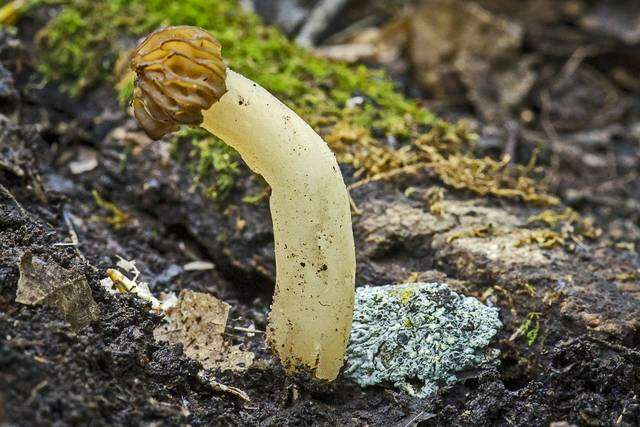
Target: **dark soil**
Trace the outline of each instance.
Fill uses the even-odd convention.
[[[615,245],[623,241],[639,247],[638,182],[624,182],[610,190],[586,191],[597,175],[563,166],[571,159],[560,153],[555,177],[562,200],[593,214],[604,233],[597,241],[548,250],[489,246],[495,240],[463,238],[447,243],[447,235],[490,219],[502,231],[494,242],[511,241],[528,226],[525,219],[537,210],[517,202],[477,197],[447,188],[445,217],[433,216],[418,195],[441,183],[427,174],[390,183],[371,183],[352,193],[363,214],[354,218],[359,263],[357,283],[378,285],[400,281],[417,271],[419,279],[447,281],[453,288],[498,306],[504,326],[492,345],[500,356],[479,370],[463,373],[459,383],[442,388],[435,397],[420,400],[383,387],[361,388],[343,377],[331,384],[317,383],[303,376],[286,377],[258,335],[235,337],[256,353],[258,362],[244,373],[211,373],[218,381],[249,393],[250,403],[214,389],[197,375],[201,365],[185,356],[180,347],[154,341],[152,331],[161,319],[149,313],[149,307],[131,296],[111,297],[99,284],[120,257],[134,260],[154,293],[187,289],[210,292],[232,305],[230,324],[264,330],[274,281],[273,243],[267,202],[249,206],[241,198],[260,192],[263,184],[245,170],[225,204],[216,204],[192,188],[192,176],[174,159],[186,155],[164,143],[147,144],[132,119],[122,112],[110,87],[95,88],[80,100],[69,99],[52,84],[40,85],[25,41],[2,31],[0,45],[0,425],[414,425],[548,425],[556,421],[580,425],[640,426],[640,259],[636,251]],[[99,320],[76,332],[55,309],[15,303],[19,258],[26,251],[86,277],[101,313]],[[618,117],[618,126],[598,142],[620,158],[639,158],[640,136],[631,133],[638,108]],[[73,175],[68,165],[82,150],[95,154],[99,165],[88,172]],[[96,204],[93,191],[115,204],[129,218],[117,226],[108,222],[109,212]],[[531,343],[516,333],[530,313],[538,313],[540,332]],[[213,262],[215,270],[185,272],[181,266],[195,259]],[[568,96],[554,120],[576,123],[575,118],[561,115],[577,101]],[[581,157],[593,147],[565,141]],[[78,235],[78,246],[61,246],[74,231]],[[639,167],[639,163],[621,165],[620,177]],[[624,92],[630,103],[639,105],[640,94]],[[417,189],[412,197],[403,192],[409,185]],[[609,130],[611,118],[597,127]]]

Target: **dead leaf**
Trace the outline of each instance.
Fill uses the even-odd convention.
[[[421,3],[410,16],[409,51],[413,63],[421,75],[423,82],[429,85],[436,83],[428,74],[440,74],[451,68],[458,57],[465,54],[476,54],[488,59],[502,56],[505,52],[517,49],[522,41],[522,28],[517,25],[493,15],[474,3],[457,0],[426,0]]]
[[[16,302],[27,305],[43,305],[57,308],[74,329],[79,329],[100,318],[100,311],[92,296],[91,290],[84,276],[78,273],[65,269],[53,262],[47,262],[34,256],[28,251],[21,256],[19,266],[20,274],[17,293]]]
[[[587,129],[599,129],[616,122],[622,118],[628,108],[627,102],[620,90],[610,81],[608,77],[595,68],[583,63],[578,66],[573,72],[564,73],[558,78],[554,78],[550,81],[543,81],[549,91],[541,97],[540,102],[542,110],[547,117],[554,130],[558,132],[583,131]]]
[[[360,29],[345,38],[341,38],[338,43],[315,48],[314,53],[319,56],[325,57],[334,60],[350,62],[365,61],[373,61],[385,65],[395,71],[400,71],[406,68],[401,58],[403,50],[407,42],[408,26],[408,17],[402,14],[381,27],[374,26]]]
[[[484,119],[491,122],[504,122],[508,119],[509,113],[521,104],[532,88],[536,81],[536,73],[532,70],[535,60],[534,56],[512,57],[507,57],[499,60],[489,61],[482,57],[464,54],[455,61],[454,66],[466,89],[467,97]]]
[[[186,355],[201,362],[205,369],[214,369],[240,371],[246,370],[253,362],[255,355],[251,352],[241,349],[239,345],[230,345],[222,338],[226,328],[230,305],[209,294],[191,291],[183,290],[178,297],[178,301],[167,315],[169,323],[162,325],[155,329],[154,336],[157,341],[165,341],[182,344]]]

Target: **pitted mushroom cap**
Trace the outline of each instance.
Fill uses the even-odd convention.
[[[203,122],[202,111],[208,109],[226,93],[226,68],[221,55],[221,44],[210,34],[201,28],[189,26],[174,26],[160,29],[152,33],[141,42],[134,54],[131,65],[137,76],[132,101],[135,116],[139,124],[152,139],[160,139],[163,135],[178,130],[180,124],[196,126]]]

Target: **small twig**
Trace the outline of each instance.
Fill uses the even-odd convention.
[[[241,327],[232,327],[228,329],[230,329],[242,332],[252,333],[261,334],[265,334],[265,331],[261,331],[261,330],[247,328]]]
[[[623,420],[628,408],[629,407],[625,405],[625,406],[620,414],[617,418],[615,424],[617,426],[618,426],[622,425]],[[634,394],[633,398],[631,399],[636,400],[637,400],[637,395]]]
[[[626,185],[636,181],[636,180],[640,179],[640,174],[633,172],[626,174],[626,175],[605,181],[600,184],[596,186],[596,192],[613,192],[614,190],[621,189]]]
[[[512,159],[515,158],[517,145],[519,136],[519,128],[518,123],[510,119],[505,126],[507,133],[506,142],[503,151],[503,158],[505,155]]]
[[[318,36],[329,26],[333,19],[344,7],[348,0],[321,0],[311,13],[309,18],[300,31],[296,38],[296,43],[304,47],[313,47]]]
[[[577,237],[579,236],[571,235],[571,238],[573,241],[575,243],[581,248],[586,251],[588,251],[591,249],[587,246],[586,246],[582,240]]]
[[[245,336],[241,335],[234,334],[226,332],[224,332],[221,334],[227,337],[236,338],[246,338]]]
[[[405,173],[415,173],[421,169],[426,168],[430,166],[430,164],[425,162],[426,163],[420,163],[407,165],[402,167],[391,170],[387,172],[380,173],[354,183],[348,186],[347,189],[350,191],[356,189],[365,185],[371,182],[382,180],[387,180],[389,179]]]
[[[37,397],[39,392],[48,385],[48,381],[44,380],[36,385],[32,390],[29,397],[26,402],[27,406],[34,402]]]
[[[407,422],[403,427],[408,427],[412,425],[417,420],[425,414],[427,410],[425,409],[416,415]],[[424,421],[432,418],[436,416],[436,414],[430,413],[426,415],[424,419],[423,419],[419,421]]]
[[[362,214],[362,210],[360,209],[359,208],[353,199],[350,193],[348,193],[349,201],[352,210],[354,215],[360,215]]]
[[[370,15],[361,19],[350,24],[345,28],[333,34],[324,40],[323,44],[332,45],[344,44],[350,40],[356,35],[362,32],[365,28],[373,26],[376,24],[376,19],[377,19],[375,15]]]
[[[13,195],[4,185],[0,183],[0,191],[6,195],[18,208],[23,216],[27,216],[27,212],[17,200]]]
[[[594,56],[600,52],[599,48],[595,46],[581,46],[574,51],[570,57],[566,62],[562,68],[556,81],[559,82],[563,82],[567,80],[573,76],[584,60],[590,56]]]
[[[233,395],[239,398],[245,402],[250,404],[251,400],[247,393],[240,389],[232,386],[228,386],[218,382],[209,377],[204,371],[199,371],[197,374],[198,379],[200,379],[204,383],[209,384],[213,390],[219,391]]]
[[[555,187],[557,183],[560,165],[560,158],[559,149],[562,145],[559,137],[550,119],[551,99],[548,91],[541,92],[542,109],[541,120],[543,129],[550,142],[552,155],[551,154],[550,166],[552,173],[550,185]]]
[[[586,339],[593,342],[609,348],[626,354],[635,356],[636,358],[640,358],[640,351],[638,351],[629,347],[613,343],[608,342],[605,340],[596,337],[592,335],[585,335]]]
[[[80,245],[77,233],[76,232],[69,212],[66,207],[63,210],[63,218],[68,231],[71,242],[64,242],[54,243],[53,246],[58,247],[64,247],[71,246],[75,248],[76,252],[81,259],[85,260],[85,257],[79,249],[79,245]]]
[[[79,240],[73,224],[71,218],[69,211],[65,208],[64,210],[63,208],[63,218],[67,227],[68,227],[69,232],[71,241],[74,245],[79,245]]]

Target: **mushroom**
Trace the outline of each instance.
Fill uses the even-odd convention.
[[[226,67],[222,59],[220,44],[211,34],[197,27],[178,26],[157,30],[142,41],[135,52],[131,65],[137,76],[132,105],[137,122],[153,140],[178,129],[180,125],[200,126],[221,139],[236,150],[253,171],[263,176],[272,189],[270,204],[274,232],[276,267],[276,286],[270,313],[267,340],[289,372],[303,366],[311,368],[317,378],[333,380],[341,368],[350,331],[354,307],[355,255],[348,194],[336,158],[321,137],[299,116],[259,85]]]

